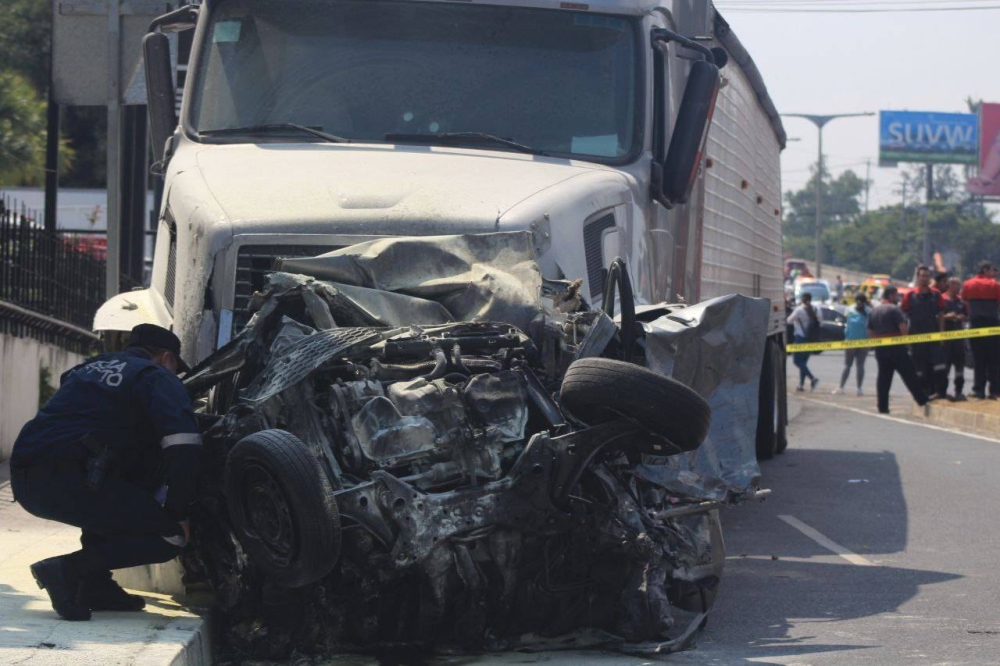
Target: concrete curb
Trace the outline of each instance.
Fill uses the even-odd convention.
[[[162,629],[153,640],[144,645],[131,663],[135,666],[210,666],[213,662],[209,616],[199,618],[180,618],[171,622]]]
[[[0,663],[30,663],[36,666],[59,665],[70,663],[87,665],[128,664],[139,666],[208,666],[213,663],[210,616],[201,616],[179,605],[171,596],[150,591],[153,586],[140,583],[125,586],[146,597],[147,609],[140,613],[96,613],[90,622],[68,622],[60,619],[53,611],[47,594],[38,588],[30,574],[29,565],[35,561],[79,548],[79,529],[33,517],[13,501],[6,462],[0,462]]]
[[[915,405],[911,413],[915,417],[937,425],[954,427],[980,435],[1000,440],[1000,414],[991,414],[963,409],[949,405],[938,405],[931,402],[928,414],[924,416],[924,408]]]

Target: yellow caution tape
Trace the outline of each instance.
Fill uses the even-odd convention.
[[[899,336],[828,342],[790,344],[786,346],[786,352],[809,352],[845,349],[868,348],[910,344],[945,341],[993,336],[1000,335],[1000,326],[991,327]]]

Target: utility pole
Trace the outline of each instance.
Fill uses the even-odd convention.
[[[802,114],[780,114],[784,116],[802,118],[812,122],[818,129],[818,145],[817,178],[815,200],[815,229],[816,233],[815,250],[816,277],[821,278],[822,252],[821,234],[822,230],[822,197],[821,193],[823,169],[822,136],[823,127],[829,122],[835,119],[845,117],[870,116],[875,114],[871,112],[858,113],[824,115]]]
[[[902,183],[902,190],[901,231],[900,238],[904,239],[903,246],[903,250],[906,251],[906,245],[905,240],[907,229],[907,209],[906,205],[907,185],[907,181],[904,179]]]
[[[107,5],[108,30],[107,37],[108,58],[107,115],[107,136],[106,143],[107,165],[106,175],[107,185],[106,280],[106,297],[110,298],[118,294],[120,289],[120,266],[121,202],[120,192],[121,158],[121,95],[120,91],[121,71],[121,0],[108,0]]]
[[[922,222],[922,260],[924,264],[930,266],[931,262],[929,238],[928,210],[933,199],[933,165],[929,163],[925,165],[926,173],[926,199],[923,211]]]
[[[929,203],[924,204],[922,214],[922,233],[923,237],[922,242],[922,258],[921,260],[924,265],[930,266],[931,263],[928,228],[928,213]]]
[[[870,159],[866,163],[865,195],[865,220],[867,223],[869,211],[869,201],[870,179]]]

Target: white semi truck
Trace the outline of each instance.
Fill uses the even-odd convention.
[[[164,183],[150,289],[117,295],[96,316],[95,329],[111,334],[147,320],[176,331],[188,362],[197,362],[228,341],[246,321],[246,306],[278,258],[309,256],[377,237],[531,230],[546,278],[583,278],[583,295],[593,307],[600,307],[608,265],[617,256],[625,257],[638,304],[699,301],[734,292],[771,299],[772,309],[761,379],[758,456],[769,457],[785,446],[784,321],[781,257],[779,154],[786,141],[782,126],[755,64],[710,2],[699,0],[471,0],[209,0],[156,19],[144,44],[152,141]],[[177,118],[170,33],[194,29],[191,58]]]

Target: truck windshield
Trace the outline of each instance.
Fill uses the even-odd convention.
[[[199,56],[187,121],[188,128],[196,133],[280,123],[295,123],[354,141],[384,142],[387,135],[477,132],[494,135],[548,153],[615,159],[630,155],[636,147],[639,122],[637,25],[630,19],[581,12],[410,2],[356,0],[221,0],[211,4],[211,17]],[[218,133],[212,141],[243,142],[260,138],[248,133]],[[267,140],[303,141],[302,132],[268,132]],[[469,147],[505,150],[502,144],[478,141]]]

